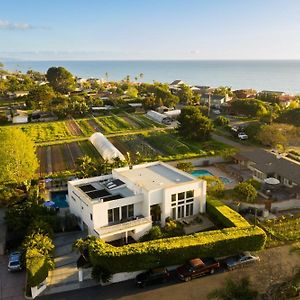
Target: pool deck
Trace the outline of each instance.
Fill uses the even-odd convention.
[[[206,170],[213,174],[213,175],[218,177],[222,176],[227,178],[231,180],[231,183],[227,184],[224,184],[226,190],[233,189],[238,183],[235,178],[234,178],[227,173],[217,167],[213,166],[207,166],[203,167],[197,167],[193,169],[196,170]]]

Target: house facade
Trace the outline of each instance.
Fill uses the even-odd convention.
[[[123,238],[127,241],[128,237],[138,240],[143,235],[152,227],[152,220],[160,221],[161,225],[164,226],[166,217],[170,217],[175,220],[194,215],[205,211],[206,201],[206,182],[198,179],[189,174],[161,162],[153,162],[130,167],[126,167],[113,170],[111,175],[102,176],[71,181],[68,184],[68,201],[71,213],[78,217],[80,227],[85,230],[90,234],[101,238],[107,241],[117,240]]]
[[[256,149],[258,150],[241,152],[235,156],[235,161],[242,167],[246,168],[252,172],[252,177],[260,182],[264,182],[265,179],[269,177],[273,177],[279,180],[281,184],[287,187],[291,188],[296,186],[300,186],[300,164],[275,153],[261,149]]]

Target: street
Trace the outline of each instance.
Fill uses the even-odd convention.
[[[280,281],[294,274],[296,265],[300,265],[300,259],[299,255],[290,252],[290,246],[284,246],[276,248],[265,250],[259,253],[261,261],[245,268],[228,272],[220,273],[203,277],[187,282],[180,282],[175,279],[170,280],[167,284],[161,284],[155,285],[142,289],[135,286],[133,280],[125,282],[114,284],[104,287],[99,286],[57,294],[40,297],[44,300],[70,300],[94,299],[109,300],[107,299],[138,300],[168,299],[177,300],[198,300],[207,299],[208,294],[216,288],[222,287],[226,279],[230,277],[236,279],[249,275],[251,281],[256,289],[261,292],[264,292],[265,288],[272,283]]]

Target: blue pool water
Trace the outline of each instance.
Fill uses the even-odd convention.
[[[191,172],[192,175],[196,177],[207,176],[215,176],[212,173],[207,170],[203,169],[199,170],[195,170]],[[224,176],[219,176],[220,179],[224,184],[228,184],[232,183],[232,180]]]
[[[201,169],[203,170],[196,170],[192,171],[192,173],[191,174],[196,177],[205,176],[212,176],[214,175],[207,170]]]
[[[51,192],[51,201],[55,202],[56,206],[60,208],[65,208],[69,207],[69,206],[66,200],[66,196],[68,192],[66,191],[60,191],[58,192]]]

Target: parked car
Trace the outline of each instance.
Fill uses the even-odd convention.
[[[238,134],[238,138],[241,140],[247,140],[248,139],[248,135],[243,132],[239,132]]]
[[[140,287],[144,287],[147,285],[151,285],[153,284],[165,282],[170,276],[170,275],[169,271],[165,268],[158,268],[154,269],[151,269],[146,272],[141,273],[136,276],[136,285]]]
[[[181,281],[189,281],[194,278],[202,276],[209,274],[213,274],[216,270],[220,268],[220,266],[219,262],[212,258],[204,259],[203,260],[199,258],[194,258],[184,265],[177,268],[177,273]]]
[[[225,263],[228,269],[231,270],[245,266],[251,264],[255,263],[255,262],[260,260],[260,258],[252,255],[248,252],[245,252],[236,256],[231,257],[227,259],[226,259]]]
[[[18,271],[22,269],[21,256],[21,252],[17,251],[13,251],[15,252],[11,252],[9,256],[8,269],[8,271]]]
[[[217,109],[211,111],[213,112],[213,113],[217,115],[220,115],[221,113],[221,111]]]

